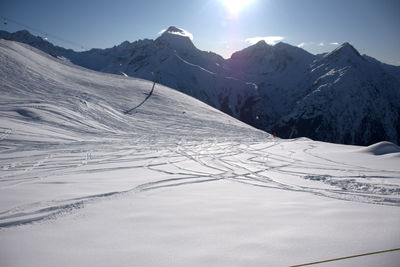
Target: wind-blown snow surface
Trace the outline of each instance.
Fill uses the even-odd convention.
[[[398,147],[390,143],[381,143],[368,147],[336,145],[304,139],[282,140],[252,128],[188,96],[157,84],[153,95],[147,96],[153,84],[143,80],[89,71],[54,58],[24,44],[0,40],[1,115],[0,120],[0,266],[283,266],[391,248],[400,247],[400,172]],[[398,252],[342,261],[340,266],[396,266],[400,259]]]

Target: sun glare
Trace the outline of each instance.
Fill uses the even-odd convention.
[[[237,17],[239,14],[243,9],[243,8],[251,2],[251,0],[222,0],[222,2],[225,6],[230,14],[231,15]]]

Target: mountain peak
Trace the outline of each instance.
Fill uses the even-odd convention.
[[[184,35],[185,33],[185,31],[174,26],[171,26],[165,31],[171,33],[176,33]]]
[[[352,53],[356,53],[356,54],[360,55],[359,53],[350,43],[346,42],[344,43],[340,46],[337,48],[339,49],[351,51]]]
[[[347,42],[345,42],[334,50],[326,55],[325,57],[339,56],[343,56],[347,58],[361,57],[360,53],[349,43]]]
[[[264,47],[269,46],[266,42],[265,40],[261,40],[259,41],[253,46],[258,47]]]
[[[171,47],[175,49],[194,49],[195,47],[193,43],[192,42],[193,37],[192,34],[183,29],[178,28],[174,26],[170,26],[167,30],[163,31],[163,32],[160,37],[156,40],[158,44],[166,44]]]
[[[252,56],[250,55],[256,56],[261,53],[263,56],[265,53],[265,51],[270,51],[270,50],[272,46],[268,45],[265,41],[266,40],[261,40],[256,43],[248,47],[234,53],[233,53],[231,57],[232,59],[245,56],[246,57]]]
[[[174,26],[169,26],[167,30],[164,30],[161,36],[172,35],[185,37],[190,39],[191,40],[193,39],[193,35],[187,31]]]

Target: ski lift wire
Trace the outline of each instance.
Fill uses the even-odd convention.
[[[3,16],[0,17],[3,19],[3,23],[4,21],[8,22],[6,24],[9,22],[11,22],[18,25],[30,30],[38,33],[46,37],[43,38],[46,40],[50,37],[51,39],[55,39],[74,46],[77,47],[82,48],[80,49],[86,50],[85,46],[58,36],[41,30],[27,25],[23,23],[17,21],[13,19],[7,18]]]
[[[296,267],[314,265],[328,262],[337,261],[353,258],[366,256],[378,254],[391,252],[400,251],[400,248],[395,248],[393,249],[392,249],[377,251],[366,253],[354,255],[330,259],[317,261],[306,263],[294,265],[288,266],[291,267]]]

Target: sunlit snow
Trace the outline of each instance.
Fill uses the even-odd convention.
[[[140,79],[91,71],[52,57],[24,44],[0,40],[0,104],[0,266],[284,266],[398,247],[400,238],[400,151],[395,144],[384,142],[368,147],[349,146],[317,142],[305,138],[282,140],[255,129],[182,93],[157,84],[152,95],[148,94],[154,83]],[[400,254],[396,252],[343,261],[340,266],[398,266]]]

